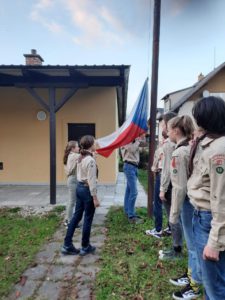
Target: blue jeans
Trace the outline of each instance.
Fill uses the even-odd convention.
[[[127,180],[127,184],[126,189],[124,200],[124,212],[129,216],[127,217],[131,218],[136,216],[135,208],[135,204],[138,192],[137,191],[137,181],[138,171],[137,173],[138,168],[135,166],[127,163],[124,163],[123,170]]]
[[[154,195],[153,210],[154,217],[155,219],[155,227],[158,232],[160,232],[162,229],[163,216],[162,213],[162,202],[160,198],[159,199],[160,189],[160,182],[161,176],[160,172],[157,172],[155,175]]]
[[[188,253],[188,267],[191,271],[191,276],[193,280],[197,283],[201,284],[201,276],[200,267],[197,256],[197,250],[194,242],[194,238],[192,226],[192,221],[194,210],[194,208],[190,202],[190,201],[187,195],[186,197],[181,211],[181,219],[183,230],[184,237],[186,242]]]
[[[89,187],[82,184],[82,183],[78,182],[76,190],[76,194],[77,198],[76,204],[75,211],[71,220],[68,226],[66,236],[64,240],[64,245],[69,247],[72,243],[72,239],[75,231],[75,229],[81,220],[84,212],[85,213],[83,223],[82,240],[82,244],[81,242],[82,247],[87,247],[89,244],[91,228],[95,210],[93,199],[93,198],[90,193]]]
[[[203,260],[203,251],[205,246],[206,246],[211,228],[212,215],[210,211],[196,211],[195,209],[193,219],[193,229],[195,242],[197,249],[197,253],[202,275],[202,281],[205,291],[206,296],[206,300],[218,300],[225,299],[225,251],[220,252],[219,258],[219,262],[207,260]]]

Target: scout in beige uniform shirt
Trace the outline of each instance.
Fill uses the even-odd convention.
[[[175,148],[175,143],[171,142],[169,138],[167,139],[166,139],[163,145],[163,156],[162,171],[161,178],[160,191],[166,193],[167,191],[171,180],[170,179],[170,164],[172,156],[172,154]]]
[[[64,169],[65,173],[67,176],[74,175],[76,174],[76,170],[78,158],[79,158],[79,154],[72,151],[71,151],[68,156],[67,163],[68,164],[64,165]]]
[[[133,163],[137,165],[139,164],[140,160],[140,152],[139,147],[145,147],[147,144],[145,139],[146,138],[142,139],[137,138],[136,140],[135,138],[135,142],[130,143],[122,147],[121,148],[121,152],[124,163],[125,161]]]
[[[86,155],[77,165],[77,176],[78,182],[82,182],[87,184],[89,187],[89,189],[92,197],[97,195],[97,167],[95,159],[90,155]]]
[[[159,145],[159,146],[156,150],[154,154],[154,158],[153,163],[151,169],[152,172],[158,172],[162,170],[163,153],[163,148],[162,146],[164,145]]]
[[[64,169],[65,173],[67,176],[67,183],[69,194],[69,200],[67,204],[66,215],[64,224],[67,226],[70,221],[72,217],[76,201],[76,191],[77,177],[76,175],[77,163],[79,156],[79,154],[72,151],[71,151],[68,156],[66,165],[64,165]]]
[[[172,155],[172,158],[170,166],[170,174],[172,186],[172,197],[170,215],[169,221],[174,224],[178,223],[181,210],[184,201],[187,194],[188,167],[188,165],[190,154],[190,145],[186,146],[178,146],[181,144],[187,139],[185,138],[181,140],[180,140],[175,149]]]
[[[225,251],[225,137],[221,137],[216,139],[205,137],[198,146],[194,160],[194,167],[193,172],[188,182],[188,195],[194,207],[198,210],[211,211],[212,215],[211,229],[209,235],[207,245],[218,251]]]

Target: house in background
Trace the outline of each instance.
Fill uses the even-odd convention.
[[[65,178],[62,160],[65,146],[69,140],[77,140],[85,134],[91,134],[97,138],[105,136],[115,131],[125,121],[126,111],[128,80],[130,67],[123,65],[98,66],[42,65],[43,58],[33,49],[30,54],[24,55],[26,59],[26,65],[0,65],[0,184],[35,185],[51,183],[50,195],[51,203],[55,204],[56,190],[56,183],[60,184],[65,183]],[[99,183],[114,184],[117,178],[118,168],[117,150],[107,159],[98,156],[99,174]]]
[[[223,63],[208,74],[209,75],[203,76],[201,73],[198,77],[198,80],[193,86],[180,90],[167,94],[161,99],[164,101],[164,107],[165,113],[169,111],[177,112],[180,116],[186,114],[192,116],[192,109],[196,101],[197,101],[203,97],[210,96],[218,96],[225,100],[225,63]]]

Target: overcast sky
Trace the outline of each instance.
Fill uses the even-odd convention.
[[[138,95],[146,77],[150,76],[152,48],[152,22],[153,0],[6,0],[0,0],[0,36],[1,40],[0,55],[1,59],[0,64],[24,64],[23,53],[30,53],[31,48],[36,50],[45,60],[44,64],[76,64],[81,65],[86,64],[90,65],[113,64],[131,64],[128,99],[128,110],[131,110],[132,106]],[[199,73],[207,74],[216,66],[225,61],[225,0],[162,0],[161,27],[159,79],[158,96],[158,105],[162,106],[161,98],[168,93],[191,85],[196,82]]]

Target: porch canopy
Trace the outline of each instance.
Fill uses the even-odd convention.
[[[115,65],[89,66],[85,65],[81,66],[75,65],[76,66],[66,65],[64,66],[58,65],[0,65],[0,87],[13,87],[26,89],[32,96],[43,108],[49,112],[50,140],[50,204],[56,204],[56,114],[69,99],[75,94],[78,89],[85,89],[91,87],[116,87],[117,93],[119,124],[120,125],[124,122],[126,114],[127,97],[128,81],[130,66],[126,65]],[[47,102],[36,92],[38,88],[47,89],[49,97]],[[56,101],[56,89],[63,89],[67,89],[65,94],[60,101]],[[0,101],[5,101],[1,98],[1,93],[0,95]]]

